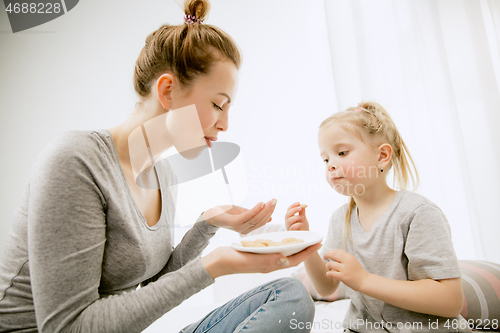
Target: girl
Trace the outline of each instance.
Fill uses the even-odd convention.
[[[203,257],[198,258],[220,226],[245,234],[266,224],[274,211],[276,200],[258,204],[250,210],[235,206],[219,206],[204,212],[178,245],[173,247],[175,192],[168,191],[176,178],[168,164],[161,160],[154,163],[154,172],[149,172],[157,187],[142,187],[137,184],[137,166],[146,166],[150,158],[155,160],[173,146],[193,158],[202,151],[188,148],[211,145],[219,133],[228,130],[228,111],[235,96],[241,56],[235,43],[228,35],[216,27],[201,23],[208,14],[209,3],[204,0],[188,0],[185,4],[185,23],[178,26],[165,25],[149,35],[135,66],[134,87],[140,98],[135,110],[125,122],[113,128],[90,131],[69,131],[53,140],[38,158],[25,193],[15,215],[11,233],[0,267],[0,331],[45,332],[140,332],[165,313],[210,284],[219,276],[247,272],[267,272],[296,265],[319,248],[319,244],[287,258],[279,254],[260,255],[238,252],[229,247],[219,248]],[[311,321],[314,315],[313,302],[299,281],[291,278],[282,278],[253,289],[185,328],[182,332],[288,332],[288,320]],[[145,132],[155,137],[146,144],[138,139],[136,134]],[[195,110],[197,123],[185,122],[189,110]],[[147,146],[150,154],[133,153],[135,148]]]
[[[333,115],[322,122],[319,128],[318,140],[321,158],[325,161],[325,174],[327,182],[340,194],[350,197],[350,202],[336,210],[330,219],[328,235],[321,253],[310,256],[305,262],[307,272],[318,294],[326,296],[333,293],[341,282],[346,285],[351,302],[344,323],[347,332],[387,331],[392,332],[450,332],[451,324],[461,319],[459,315],[463,304],[463,293],[461,283],[461,275],[451,239],[451,232],[445,216],[438,206],[423,196],[406,190],[410,180],[418,187],[418,174],[406,146],[389,114],[380,104],[367,102]],[[287,230],[309,230],[309,223],[303,209],[297,203],[290,205],[285,217]],[[387,186],[386,175],[393,168],[394,182],[402,190],[396,191]]]

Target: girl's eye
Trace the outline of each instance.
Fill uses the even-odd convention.
[[[328,159],[326,159],[322,160],[326,163],[328,163]]]
[[[339,156],[343,156],[347,155],[348,152],[346,151],[341,151],[343,152],[339,152]]]
[[[223,109],[221,107],[214,103],[212,103],[215,109],[220,110],[218,111],[223,111]]]

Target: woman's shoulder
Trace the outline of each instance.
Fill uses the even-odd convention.
[[[64,167],[74,167],[85,164],[90,164],[97,159],[101,153],[100,143],[96,139],[96,131],[92,130],[70,130],[55,135],[41,151],[36,160],[35,165],[42,166],[40,165],[53,167],[57,169]]]

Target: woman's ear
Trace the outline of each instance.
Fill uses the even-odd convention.
[[[171,95],[173,86],[175,81],[175,77],[171,74],[167,73],[161,75],[158,79],[156,83],[156,88],[159,102],[165,110],[171,109]]]
[[[378,149],[379,156],[378,157],[379,168],[383,168],[390,164],[393,151],[391,144],[386,143],[379,146]]]

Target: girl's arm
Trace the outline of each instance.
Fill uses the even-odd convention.
[[[445,317],[456,317],[460,312],[463,305],[463,292],[460,278],[455,278],[438,280],[426,279],[411,281],[404,281],[391,279],[368,273],[354,256],[342,250],[337,249],[326,252],[324,257],[333,259],[334,261],[327,263],[328,272],[325,276],[339,280],[354,290],[401,308],[416,312]]]
[[[329,278],[325,275],[328,272],[325,263],[317,252],[314,253],[304,262],[307,273],[315,289],[319,295],[326,297],[334,293],[339,285],[339,280]],[[285,225],[287,230],[298,230],[309,231],[309,224],[305,214],[305,207],[302,207],[298,201],[288,207],[285,217]]]
[[[325,263],[317,252],[312,255],[304,262],[306,270],[310,280],[313,284],[314,288],[320,296],[326,297],[334,293],[338,287],[340,282],[339,280],[327,277],[326,273],[328,272]]]

